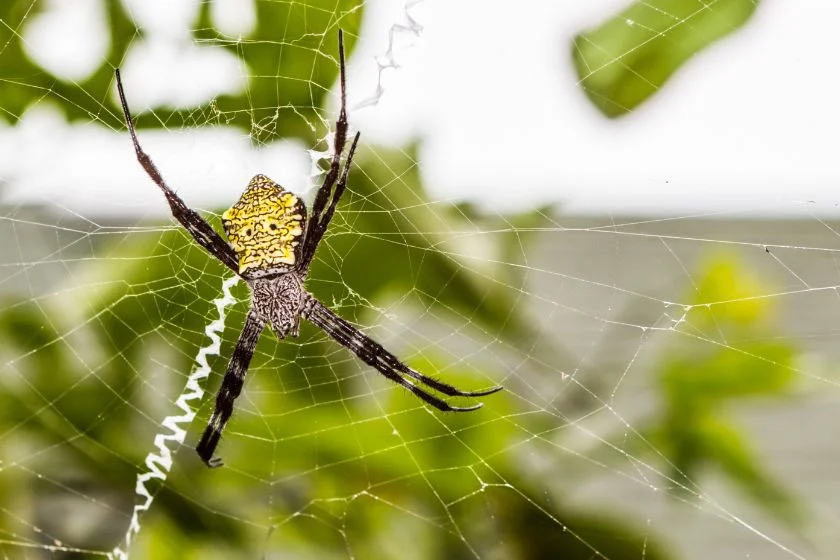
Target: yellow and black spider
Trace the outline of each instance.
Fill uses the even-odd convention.
[[[481,403],[468,407],[453,406],[407,379],[404,375],[445,395],[471,397],[487,395],[503,389],[498,386],[479,391],[467,392],[429,377],[407,366],[387,350],[326,307],[303,287],[311,261],[345,189],[349,170],[359,137],[357,131],[342,168],[341,160],[347,137],[345,74],[343,35],[339,30],[339,49],[341,106],[333,143],[334,154],[324,182],[318,191],[309,218],[302,200],[263,175],[255,175],[238,201],[221,216],[230,245],[195,211],[187,207],[180,197],[167,185],[151,159],[140,146],[126,101],[118,68],[115,73],[120,102],[139,163],[165,195],[173,215],[202,247],[246,281],[252,294],[250,308],[217,396],[214,412],[196,448],[201,459],[210,467],[222,466],[221,460],[212,456],[233,410],[234,402],[242,390],[245,375],[258,340],[267,323],[281,340],[288,334],[298,336],[300,317],[306,318],[387,378],[403,386],[425,402],[442,411],[471,411],[481,407]]]

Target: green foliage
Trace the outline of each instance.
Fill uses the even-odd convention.
[[[297,137],[311,141],[314,132],[310,125],[327,92],[337,76],[338,60],[337,29],[344,28],[346,53],[352,52],[363,8],[352,0],[309,0],[305,2],[256,2],[258,27],[245,42],[233,41],[214,29],[210,15],[210,3],[203,3],[196,33],[196,40],[217,42],[247,63],[251,78],[248,91],[235,96],[222,96],[216,99],[215,107],[222,115],[222,123],[249,131],[253,141],[260,142],[278,137]]]
[[[649,429],[642,431],[648,441],[667,462],[670,477],[677,493],[686,495],[695,491],[700,472],[705,468],[716,467],[726,473],[729,479],[774,515],[787,522],[797,526],[804,520],[801,504],[768,473],[729,412],[735,402],[745,398],[782,396],[788,393],[795,379],[794,367],[797,351],[788,338],[780,336],[774,324],[770,298],[762,298],[763,289],[759,280],[745,270],[732,255],[721,255],[709,261],[696,288],[693,305],[679,331],[687,335],[667,351],[658,368],[658,384],[663,401],[661,410]]]
[[[507,557],[537,558],[546,553],[570,559],[589,559],[594,551],[610,551],[612,558],[666,558],[647,537],[599,514],[576,511],[546,497],[543,483],[520,470],[515,454],[501,451],[525,444],[532,436],[507,420],[515,411],[515,399],[502,393],[483,409],[468,415],[436,415],[365,367],[317,330],[305,323],[299,339],[279,342],[267,332],[259,344],[244,393],[220,451],[228,466],[217,470],[206,469],[189,446],[180,451],[133,551],[140,558],[251,558],[277,549],[298,557],[344,557],[348,548],[358,557],[385,556],[451,558],[492,555],[503,549]],[[71,285],[35,302],[10,302],[0,313],[0,328],[15,371],[28,381],[11,393],[14,382],[2,385],[3,400],[15,403],[3,413],[3,426],[14,428],[3,442],[24,441],[28,447],[3,446],[2,464],[19,464],[79,493],[79,502],[96,495],[103,532],[72,538],[58,519],[38,520],[39,527],[68,545],[97,550],[109,550],[123,533],[125,519],[111,516],[111,508],[128,511],[137,472],[164,415],[174,412],[170,395],[179,392],[198,347],[206,343],[204,332],[225,271],[178,228],[112,237],[98,257],[79,266]],[[466,221],[463,210],[430,204],[420,187],[411,154],[378,151],[378,159],[361,156],[349,192],[316,260],[310,287],[343,315],[364,325],[378,322],[370,307],[407,291],[416,294],[418,304],[437,317],[469,317],[477,336],[519,345],[525,336],[537,337],[498,280],[516,282],[515,273],[475,274],[451,252],[440,251],[481,219],[475,213]],[[451,368],[450,357],[428,352],[416,355],[395,349],[417,367],[465,387],[481,387],[504,377],[504,371]],[[55,489],[13,484],[17,468],[7,468],[0,480],[9,503],[48,502]],[[217,387],[243,318],[244,305],[238,304],[228,317],[221,357],[211,360],[214,372],[206,387],[210,393]],[[213,405],[208,397],[187,439],[193,445]],[[0,522],[5,530],[13,530],[25,510]],[[511,244],[514,231],[495,238],[499,248]],[[31,459],[32,447],[43,455],[44,462]],[[236,295],[248,295],[241,284]]]
[[[619,522],[604,514],[585,514],[578,512],[558,512],[535,501],[530,496],[526,497],[509,492],[497,493],[492,497],[494,512],[494,531],[509,544],[503,557],[527,560],[538,560],[546,558],[562,558],[566,560],[588,560],[592,558],[607,558],[614,560],[664,559],[670,558],[659,544],[649,538],[644,529],[628,530],[624,522]],[[564,527],[563,531],[555,530],[558,523]]]
[[[514,378],[499,359],[467,368],[421,343],[419,352],[393,347],[419,369],[468,389],[503,381],[510,391],[489,397],[486,408],[468,415],[436,415],[374,373],[306,323],[299,339],[279,342],[268,332],[262,337],[233,420],[219,450],[228,467],[208,471],[191,448],[211,410],[213,398],[207,398],[165,485],[160,489],[133,553],[146,558],[250,558],[280,554],[290,557],[559,558],[663,559],[667,555],[638,524],[567,506],[554,490],[562,476],[536,476],[526,468],[528,443],[557,428],[558,416],[544,413],[520,420],[520,403],[529,401],[531,364],[520,365]],[[108,235],[93,257],[72,262],[73,274],[47,295],[7,299],[0,307],[0,354],[4,368],[0,394],[0,496],[0,530],[11,539],[11,557],[19,553],[18,541],[109,551],[123,536],[133,504],[135,477],[192,366],[226,271],[177,228]],[[490,219],[468,207],[433,204],[425,197],[412,149],[398,152],[361,151],[345,196],[315,260],[308,288],[344,317],[365,327],[388,318],[370,310],[399,301],[422,310],[441,328],[467,332],[474,342],[524,350],[534,363],[547,364],[550,383],[561,383],[556,372],[582,369],[582,359],[530,322],[518,299],[525,288],[526,231],[545,225],[542,211]],[[781,394],[790,387],[795,350],[774,337],[765,299],[731,260],[713,264],[700,287],[680,345],[671,349],[657,371],[664,407],[643,435],[668,459],[672,478],[688,488],[703,464],[714,464],[769,508],[794,502],[761,468],[726,412],[740,398]],[[247,93],[219,97],[198,110],[155,109],[155,118],[138,118],[138,126],[175,129],[201,122],[239,127],[257,143],[297,136],[310,144],[324,132],[312,128],[337,71],[335,36],[339,26],[346,31],[348,53],[361,23],[362,7],[348,0],[257,1],[257,27],[245,41],[232,41],[217,30],[203,1],[190,32],[197,43],[225,49],[242,58],[250,72]],[[750,15],[739,2],[723,0],[709,10],[689,9],[684,1],[653,4],[695,24],[669,27],[639,3],[618,19],[578,39],[575,56],[587,91],[609,115],[630,109],[652,93],[686,58]],[[35,101],[53,99],[69,120],[96,120],[122,127],[113,99],[113,71],[142,33],[118,0],[105,0],[112,47],[99,68],[81,83],[64,83],[25,58],[20,35],[42,5],[28,0],[0,2],[0,117],[15,122]],[[211,394],[218,386],[244,316],[244,302],[232,309],[207,389]],[[59,503],[88,520],[90,527],[72,532]],[[588,403],[604,403],[587,385]],[[248,293],[241,284],[235,294],[244,301]],[[627,17],[643,25],[626,29]]]
[[[581,85],[593,104],[608,117],[619,117],[631,111],[658,92],[671,76],[688,60],[746,23],[757,8],[759,0],[720,0],[713,2],[698,0],[646,0],[637,1],[596,28],[579,34],[572,43],[572,55]]]
[[[351,0],[297,0],[293,2],[257,1],[256,29],[243,41],[234,41],[217,30],[210,15],[210,2],[202,2],[191,34],[198,44],[211,42],[243,58],[249,71],[249,82],[240,94],[219,96],[214,102],[212,114],[205,119],[248,131],[254,143],[278,137],[296,137],[311,143],[322,131],[314,131],[310,123],[318,121],[316,113],[337,75],[337,31],[344,28],[346,51],[351,52],[361,20],[362,7]],[[120,65],[129,49],[143,34],[126,12],[120,0],[104,0],[110,35],[110,48],[105,59],[93,74],[78,83],[64,81],[50,74],[25,55],[22,38],[28,23],[37,17],[43,3],[30,0],[8,0],[0,3],[0,117],[15,122],[33,102],[49,99],[55,101],[70,121],[102,119],[116,127],[123,127],[121,113],[116,109],[111,116],[103,113],[103,103],[113,89],[114,68]],[[193,125],[195,121],[195,110],[156,108],[154,119],[137,118],[137,127],[176,128]]]

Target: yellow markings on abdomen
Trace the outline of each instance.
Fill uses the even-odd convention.
[[[223,225],[232,246],[239,256],[239,272],[276,268],[288,270],[292,268],[299,258],[300,244],[305,229],[306,211],[305,205],[297,196],[281,187],[263,175],[257,175],[251,181],[237,203],[222,215]]]

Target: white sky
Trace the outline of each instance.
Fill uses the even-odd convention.
[[[762,2],[748,26],[689,61],[653,100],[625,118],[611,121],[599,115],[578,87],[570,56],[571,37],[625,7],[630,0],[563,2],[542,0],[512,5],[508,2],[414,0],[408,11],[422,27],[419,37],[406,31],[396,33],[394,58],[400,67],[382,71],[383,94],[378,105],[351,110],[350,119],[368,144],[388,146],[422,138],[419,164],[433,200],[469,199],[497,211],[557,201],[569,212],[671,215],[729,212],[759,214],[840,214],[840,164],[837,160],[840,113],[836,35],[840,3],[829,0]],[[25,115],[17,128],[0,127],[0,159],[0,202],[41,202],[89,216],[105,213],[166,214],[169,210],[134,160],[125,131],[109,131],[97,120],[70,126],[44,102]],[[202,208],[223,207],[234,201],[251,175],[262,171],[293,190],[306,190],[311,163],[304,145],[282,141],[256,151],[241,130],[141,130],[141,140],[171,183],[190,204]],[[191,19],[193,2],[131,1],[132,14],[154,40],[135,44],[122,65],[134,113],[164,103],[192,106],[200,99],[244,86],[241,64],[218,49],[193,46],[182,30]],[[46,64],[59,65],[67,76],[79,78],[97,65],[108,42],[103,29],[91,26],[100,0],[75,0],[72,5],[54,0],[57,11],[32,21],[24,31],[32,52]],[[408,23],[402,1],[368,0],[361,40],[348,66],[351,105],[374,94],[391,27]],[[226,0],[216,5],[240,16],[227,32],[249,28],[249,12]]]

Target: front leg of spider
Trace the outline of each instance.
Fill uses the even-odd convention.
[[[197,243],[234,272],[238,272],[237,257],[233,250],[210,225],[196,212],[188,207],[184,202],[166,183],[152,160],[142,148],[137,137],[133,122],[126,99],[119,69],[115,69],[115,77],[118,93],[126,124],[128,128],[138,162],[156,185],[161,189],[169,204],[172,214],[191,235]]]

